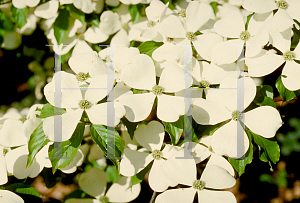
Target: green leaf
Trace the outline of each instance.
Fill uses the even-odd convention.
[[[28,11],[28,7],[26,7],[22,9],[17,8],[12,5],[11,7],[11,11],[12,17],[18,27],[21,28],[27,23],[27,19],[26,19]]]
[[[73,161],[77,154],[77,151],[80,147],[84,132],[85,128],[85,124],[83,123],[79,123],[76,128],[72,136],[69,140],[62,142],[56,142],[53,144],[49,146],[49,152],[48,150],[50,160],[52,164],[52,172],[55,173],[57,169],[65,168],[66,167]]]
[[[143,42],[138,48],[141,54],[146,54],[151,57],[152,57],[152,55],[153,51],[159,47],[163,44],[162,42],[146,41],[147,42]]]
[[[44,182],[45,182],[47,188],[51,188],[53,187],[64,178],[67,176],[62,172],[60,171],[56,171],[54,175],[52,172],[52,169],[50,168],[44,168],[43,171]]]
[[[109,184],[110,182],[114,183],[119,180],[119,178],[123,177],[117,173],[119,172],[115,169],[117,168],[111,165],[109,165],[106,170],[107,178],[108,178],[107,181]]]
[[[120,162],[119,157],[123,154],[125,143],[121,138],[118,133],[114,128],[107,126],[97,125],[91,124],[90,129],[91,135],[93,139],[104,153],[106,157],[110,159],[114,164],[116,167],[118,172],[119,172]]]
[[[245,25],[245,29],[247,30],[248,29],[248,25],[251,18],[254,14],[254,13],[251,14],[247,16],[247,21]]]
[[[67,35],[69,24],[69,13],[66,9],[62,9],[64,10],[61,10],[53,25],[54,33],[54,35],[58,44],[61,44]]]
[[[260,106],[264,106],[268,105],[273,107],[276,108],[276,105],[274,101],[273,100],[273,88],[271,86],[267,85],[260,85],[262,86],[257,86],[257,91],[255,99],[252,101],[256,104]]]
[[[91,13],[93,14],[87,15],[86,22],[91,25],[93,25],[97,27],[98,27],[100,23],[99,16],[95,15],[97,14]]]
[[[182,134],[184,129],[183,130],[184,124],[184,116],[182,116],[175,122],[171,123],[165,122],[163,120],[162,124],[163,123],[165,127],[165,131],[170,135],[171,141],[174,145],[176,145],[181,137]]]
[[[21,183],[16,183],[9,185],[5,187],[5,189],[11,191],[15,193],[21,194],[30,195],[40,198],[40,195],[38,191],[32,187],[28,185]]]
[[[216,2],[211,2],[210,4],[212,7],[215,15],[218,11],[218,3]]]
[[[176,145],[176,144],[180,145],[185,142],[190,142],[192,141],[197,142],[198,140],[198,138],[193,128],[192,123],[190,123],[189,117],[182,115],[184,116],[180,116],[178,120],[176,122],[170,123],[162,121],[165,127],[165,130],[170,136],[172,144]],[[185,141],[178,143],[183,133],[189,134],[193,136],[188,138],[185,135],[184,140]],[[191,138],[191,140],[187,140],[190,138]]]
[[[134,185],[135,185],[142,182],[147,172],[149,172],[152,166],[154,161],[151,162],[141,171],[137,174],[131,177],[131,184]]]
[[[280,149],[278,144],[277,141],[267,139],[260,136],[254,133],[249,130],[246,130],[247,134],[250,134],[252,137],[255,143],[259,146],[260,152],[260,159],[265,162],[269,162],[270,161],[274,164],[275,164],[279,161],[280,155]]]
[[[240,177],[245,171],[245,169],[246,165],[251,163],[253,158],[253,147],[252,140],[251,136],[247,133],[249,140],[249,148],[244,157],[240,158],[241,159],[236,159],[228,158],[228,160],[237,172],[239,176]]]
[[[135,41],[133,40],[131,41],[130,42],[130,47],[134,47],[135,43]]]
[[[0,48],[1,46],[4,41],[4,37],[5,33],[3,29],[2,31],[0,28]]]
[[[5,13],[1,12],[0,13],[0,30],[2,29],[6,31],[14,31],[14,25],[12,21]]]
[[[66,112],[66,110],[62,108],[55,107],[48,103],[44,105],[39,116],[37,114],[37,118],[45,118],[56,115],[60,115]]]
[[[296,96],[296,94],[294,92],[287,89],[286,88],[283,84],[281,79],[281,75],[276,81],[276,84],[275,85],[277,89],[280,94],[280,96],[283,100],[284,101],[289,101],[293,100]]]
[[[172,0],[163,0],[164,4],[165,4],[169,3],[168,7],[172,10],[176,9],[175,8],[175,7]]]
[[[83,25],[85,22],[85,13],[76,8],[73,4],[69,4],[67,5],[66,6],[66,7],[69,12],[71,16],[72,17],[79,20]]]
[[[292,48],[294,48],[298,45],[300,37],[299,38],[300,34],[300,30],[296,29],[296,27],[294,24],[292,30],[294,33],[294,34],[292,38],[291,47]]]
[[[134,23],[138,22],[142,15],[142,13],[141,15],[142,11],[143,5],[139,4],[135,4],[137,5],[130,5],[129,8],[129,12],[131,16],[133,23]]]
[[[26,168],[28,168],[32,163],[36,155],[44,146],[48,144],[49,140],[47,139],[45,134],[43,130],[43,122],[41,122],[33,132],[30,137],[30,139],[28,145],[29,155],[28,153]]]
[[[136,130],[138,123],[136,122],[130,122],[127,118],[123,117],[121,120],[122,122],[126,127],[131,139],[133,139],[135,130]]]
[[[80,199],[89,198],[91,199],[95,197],[93,197],[87,194],[83,191],[78,189],[66,196],[64,200],[66,201],[67,199],[76,198]]]

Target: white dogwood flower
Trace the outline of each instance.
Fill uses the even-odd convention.
[[[125,176],[132,176],[138,173],[142,170],[149,164],[153,161],[153,164],[150,170],[149,177],[149,184],[152,189],[160,192],[166,190],[170,186],[174,186],[178,183],[167,180],[160,169],[162,163],[164,163],[167,158],[177,151],[176,148],[172,148],[170,145],[166,145],[164,149],[161,150],[165,133],[163,125],[157,121],[152,121],[146,125],[140,125],[136,131],[134,136],[137,142],[142,146],[146,148],[146,152],[139,151],[135,151],[125,147],[124,156],[120,164],[120,173]]]
[[[62,141],[68,140],[72,135],[82,115],[83,111],[87,112],[88,117],[93,124],[103,125],[107,125],[107,107],[108,103],[97,104],[97,102],[104,98],[111,90],[113,86],[107,87],[107,75],[105,74],[99,75],[93,79],[85,92],[82,92],[78,84],[78,82],[75,76],[65,72],[61,71],[54,74],[53,81],[46,85],[44,89],[44,93],[46,98],[51,105],[62,108],[67,108],[67,113],[61,115],[62,123]],[[45,133],[51,141],[54,141],[54,116],[45,119],[43,123],[43,128]],[[115,109],[115,126],[119,123],[120,119],[125,113],[124,107],[117,102],[114,103]],[[54,98],[56,80],[61,80],[61,103],[56,105]]]
[[[276,47],[282,54],[275,54],[272,50],[266,51],[268,50],[262,50],[260,54],[252,58],[246,58],[245,62],[248,67],[248,71],[250,76],[257,77],[264,76],[271,73],[283,65],[284,65],[282,72],[282,76],[281,78],[284,85],[288,90],[294,91],[300,89],[300,83],[299,79],[300,75],[300,64],[294,60],[300,60],[300,47],[298,44],[293,51],[290,49],[291,45],[291,31],[292,30],[288,29],[282,33],[277,33],[280,37],[273,36],[276,34],[272,32],[273,38],[273,43]]]
[[[267,44],[269,40],[269,36],[268,32],[264,29],[259,29],[251,25],[255,21],[250,19],[249,26],[247,30],[245,30],[245,22],[243,17],[239,11],[233,10],[226,14],[223,18],[215,23],[214,28],[217,33],[225,37],[233,39],[219,43],[213,49],[212,53],[211,60],[218,65],[232,63],[238,59],[243,50],[244,44],[246,48],[245,55],[247,57],[252,57],[260,53],[262,49],[263,45]]]
[[[214,189],[221,189],[230,188],[235,185],[236,181],[226,170],[216,165],[207,165],[201,175],[200,179],[197,178],[197,174],[196,165],[194,159],[189,158],[183,159],[178,159],[174,158],[166,161],[163,165],[168,165],[165,171],[162,164],[162,169],[167,177],[175,180],[181,184],[191,187],[181,188],[168,190],[158,195],[155,201],[157,203],[190,203],[194,202],[195,195],[198,194],[198,203],[204,203],[217,202],[221,200],[226,203],[236,203],[236,199],[232,193],[227,191],[222,191],[210,190],[207,188]]]
[[[275,108],[268,106],[262,106],[249,111],[243,114],[243,110],[237,110],[237,90],[236,79],[226,78],[220,83],[220,89],[214,89],[212,88],[207,90],[207,95],[206,100],[201,98],[193,100],[193,117],[197,123],[207,125],[214,125],[226,120],[230,121],[215,131],[212,138],[212,147],[215,152],[220,155],[226,155],[232,157],[238,157],[242,156],[247,152],[249,145],[249,141],[245,132],[241,135],[237,134],[237,125],[241,125],[241,118],[245,118],[244,123],[251,131],[263,137],[268,138],[274,137],[276,132],[282,124],[282,121],[279,113]],[[244,80],[244,109],[246,109],[255,97],[256,91],[256,87],[253,80],[250,78],[246,77],[238,80]],[[244,152],[237,151],[237,146],[241,143],[237,143],[237,136],[243,136]],[[223,88],[233,88],[231,89],[222,89]]]
[[[177,67],[169,67],[164,69],[157,85],[156,80],[156,76],[155,67],[151,58],[143,53],[133,58],[132,63],[123,68],[121,72],[121,80],[130,87],[137,89],[150,91],[148,93],[136,94],[124,97],[120,100],[126,110],[126,118],[132,122],[137,122],[146,119],[152,109],[155,100],[157,97],[157,115],[159,119],[168,122],[173,122],[178,120],[179,116],[184,114],[184,98],[165,94],[168,93],[173,93],[185,89],[185,79],[190,76],[181,69]],[[192,83],[192,79],[190,79],[190,86]]]
[[[109,202],[114,203],[125,202],[129,202],[135,199],[139,195],[141,188],[140,184],[131,185],[131,179],[126,177],[121,177],[117,182],[113,183],[110,187],[106,193],[107,181],[107,176],[105,172],[97,168],[93,167],[87,172],[80,174],[79,178],[78,183],[81,189],[88,194],[96,199],[87,198],[89,199],[80,199],[72,198],[67,200],[66,203],[78,203],[80,202],[87,203],[91,202],[96,203],[105,203]]]
[[[296,0],[262,0],[264,1],[258,0],[244,0],[243,5],[242,5],[246,10],[257,13],[262,14],[267,13],[271,11],[277,10],[278,11],[274,14],[274,18],[272,24],[279,32],[281,32],[287,29],[292,27],[293,23],[294,25],[293,19],[300,21],[300,14],[297,9],[298,8],[300,7],[300,2]]]

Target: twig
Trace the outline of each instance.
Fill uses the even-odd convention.
[[[2,5],[12,2],[12,0],[11,0],[4,2],[0,2],[0,5]]]
[[[149,203],[153,203],[156,196],[156,192],[154,191],[150,201]]]

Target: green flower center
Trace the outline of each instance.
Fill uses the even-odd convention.
[[[236,121],[242,119],[243,115],[243,113],[237,110],[236,110],[232,112],[232,119]]]
[[[242,33],[241,31],[240,38],[241,40],[246,41],[250,39],[250,33],[247,31],[243,31]]]
[[[193,183],[193,188],[199,190],[203,190],[205,186],[205,183],[203,181],[199,180],[195,180]]]
[[[284,53],[283,56],[284,60],[287,61],[293,61],[291,60],[295,59],[296,56],[294,52],[292,51],[288,51]]]
[[[99,201],[102,203],[108,203],[109,202],[107,197],[105,196],[101,196],[103,197],[100,197]]]
[[[161,151],[156,149],[156,151],[155,149],[152,153],[153,158],[157,160],[161,159],[162,157],[162,152]]]
[[[106,56],[105,59],[102,60],[106,63],[109,62],[112,62],[111,58],[108,56]]]
[[[24,123],[27,119],[26,118],[26,117],[21,117],[23,118],[18,119]]]
[[[156,95],[161,95],[163,90],[163,88],[161,86],[157,85],[156,85],[152,88],[152,92]]]
[[[210,152],[214,152],[211,146],[210,145],[208,149]]]
[[[204,80],[203,79],[200,83],[200,87],[205,88],[209,88],[210,84],[208,81]]]
[[[123,23],[122,26],[123,29],[127,31],[129,30],[129,25],[127,23]]]
[[[174,38],[171,38],[167,37],[166,41],[167,39],[167,42],[172,43],[174,40]]]
[[[157,24],[153,21],[149,21],[147,24],[148,27],[153,27]]]
[[[192,32],[187,32],[186,35],[187,39],[191,41],[195,40],[195,34]]]
[[[281,9],[286,9],[288,5],[286,1],[284,0],[280,0],[276,2],[277,7]]]
[[[4,148],[3,149],[3,155],[5,155],[8,151],[8,149]]]
[[[76,77],[78,81],[83,82],[90,77],[89,73],[86,74],[82,72],[78,72],[80,73],[76,74]]]
[[[186,17],[186,11],[187,10],[183,9],[179,11],[178,14],[178,15],[182,17]]]
[[[80,100],[78,104],[81,109],[89,109],[91,107],[91,103],[87,100],[81,100],[81,102]]]
[[[81,32],[81,34],[78,34],[77,36],[80,40],[84,40],[84,36]]]

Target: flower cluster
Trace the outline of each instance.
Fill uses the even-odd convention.
[[[129,202],[137,198],[141,190],[140,183],[145,179],[153,191],[161,193],[155,198],[157,203],[194,202],[195,194],[198,202],[236,202],[234,195],[224,189],[235,186],[235,178],[243,173],[246,165],[252,161],[254,145],[265,155],[260,159],[275,164],[279,159],[279,146],[272,139],[283,123],[273,100],[273,87],[259,84],[256,79],[273,73],[277,68],[282,67],[276,86],[283,99],[292,94],[296,97],[300,88],[300,49],[297,45],[299,41],[300,1],[286,0],[253,0],[227,1],[216,0],[182,1],[175,5],[156,0],[149,1],[131,0],[54,0],[47,1],[13,0],[11,4],[2,6],[1,23],[11,15],[18,26],[4,31],[2,48],[12,49],[19,46],[21,34],[32,34],[38,23],[43,30],[52,50],[58,55],[64,55],[69,69],[55,72],[43,89],[43,94],[48,103],[34,105],[26,112],[8,111],[0,119],[0,184],[7,184],[7,175],[20,179],[37,177],[44,168],[51,168],[54,174],[58,169],[65,173],[73,173],[80,167],[91,166],[77,176],[78,186],[88,195],[87,202]],[[111,160],[119,174],[107,191],[110,162],[106,164],[106,158]],[[0,190],[1,197],[19,200],[8,191]],[[72,198],[65,201],[68,203],[85,201]],[[26,22],[17,21],[24,12]],[[19,11],[8,15],[8,9]]]

